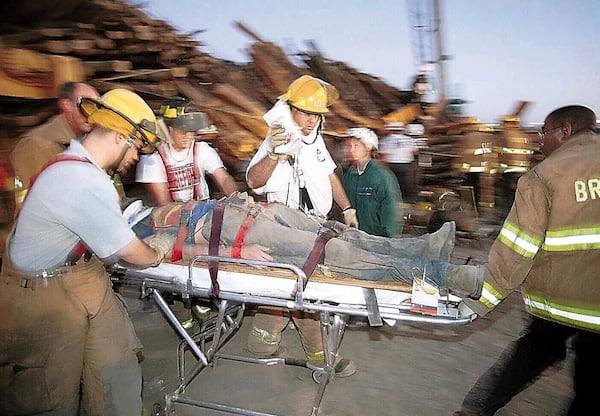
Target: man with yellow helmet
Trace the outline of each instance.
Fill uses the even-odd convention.
[[[186,202],[192,200],[208,200],[210,196],[209,186],[206,178],[207,174],[223,194],[227,196],[238,190],[234,179],[227,171],[218,153],[208,144],[204,141],[196,141],[196,135],[200,132],[210,130],[206,114],[201,112],[188,112],[185,106],[186,102],[182,99],[173,101],[161,107],[160,114],[166,126],[165,136],[167,140],[157,147],[157,152],[142,157],[136,171],[136,181],[145,185],[155,204],[161,206],[174,202]]]
[[[290,207],[299,209],[326,218],[332,207],[334,200],[345,213],[344,218],[347,225],[357,226],[356,215],[350,204],[339,178],[335,172],[336,165],[329,153],[320,132],[329,106],[339,98],[337,91],[331,84],[308,75],[304,75],[291,83],[286,93],[279,97],[278,101],[263,117],[270,127],[269,134],[250,162],[246,176],[249,187],[257,194],[266,194],[267,200],[281,202]]]
[[[55,414],[140,415],[142,410],[141,391],[141,371],[136,354],[142,348],[124,306],[112,290],[105,265],[120,261],[134,267],[147,267],[159,264],[172,241],[159,234],[148,246],[136,237],[121,214],[118,194],[106,171],[125,170],[138,159],[138,153],[152,152],[157,140],[154,112],[139,96],[129,90],[115,89],[98,98],[81,98],[78,105],[94,128],[79,140],[72,140],[67,150],[56,157],[34,178],[7,244],[0,279],[0,414]]]
[[[343,211],[345,223],[358,228],[356,212],[352,207],[339,178],[335,171],[336,165],[329,153],[321,134],[322,125],[329,106],[339,98],[337,90],[330,84],[322,80],[305,74],[292,82],[285,93],[279,97],[278,101],[263,117],[270,128],[269,133],[250,162],[246,174],[248,186],[257,194],[266,194],[268,202],[280,202],[290,207],[325,218],[329,214],[334,200]],[[282,332],[291,317],[298,328],[307,358],[311,361],[324,361],[323,348],[318,317],[314,314],[294,312],[273,308],[259,307],[255,315],[251,332],[248,339],[248,349],[257,355],[266,356],[277,354]],[[336,365],[336,375],[347,376],[357,371],[351,360],[341,359]]]

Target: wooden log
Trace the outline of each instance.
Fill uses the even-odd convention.
[[[99,73],[112,72],[116,72],[118,73],[123,72],[130,71],[132,67],[131,61],[119,60],[110,60],[106,61],[83,61],[82,63],[87,77],[91,77]]]
[[[95,36],[95,42],[97,47],[102,49],[111,50],[115,49],[117,46],[116,42],[114,40],[104,37],[99,36]]]
[[[217,84],[212,88],[212,93],[219,97],[236,106],[241,108],[251,115],[261,117],[266,113],[266,109],[262,105],[246,95],[232,85],[224,84]]]
[[[63,40],[47,40],[42,43],[43,50],[49,53],[54,54],[67,54],[72,52],[72,47],[69,41]]]
[[[241,22],[237,21],[238,22],[235,22],[236,27],[237,27],[242,31],[258,42],[265,42],[260,36],[251,30],[244,24]]]
[[[104,32],[107,38],[114,40],[125,40],[133,38],[133,36],[132,32],[128,31],[116,30],[107,30]]]
[[[72,31],[72,30],[64,28],[42,28],[38,30],[40,34],[41,35],[46,38],[63,38],[68,36],[66,35],[71,35]]]

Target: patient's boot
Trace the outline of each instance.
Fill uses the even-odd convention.
[[[449,261],[452,252],[454,248],[456,226],[454,220],[449,222],[445,222],[439,230],[429,235],[429,246],[427,256],[429,259],[438,260]]]
[[[446,281],[446,286],[454,295],[461,297],[469,297],[477,300],[480,297],[483,286],[485,267],[480,265],[459,265],[449,264],[444,277]]]

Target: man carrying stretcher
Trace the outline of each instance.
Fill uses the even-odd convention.
[[[221,201],[194,201],[186,203],[177,203],[150,209],[137,202],[125,209],[124,213],[141,239],[154,235],[154,240],[163,240],[167,251],[166,260],[174,261],[208,253],[214,208],[219,204],[225,205],[221,226],[219,255],[241,258],[289,263],[302,267],[311,253],[317,237],[326,230],[331,239],[325,244],[323,266],[333,272],[344,273],[356,279],[380,281],[400,281],[411,284],[414,276],[421,277],[443,289],[447,289],[459,296],[479,297],[481,289],[481,273],[477,266],[452,264],[449,259],[454,246],[455,225],[450,221],[435,233],[409,238],[391,238],[374,236],[335,221],[327,221],[288,207],[280,203],[258,203],[245,193],[236,193]]]

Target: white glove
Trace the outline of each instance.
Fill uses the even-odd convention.
[[[176,239],[176,235],[164,231],[156,233],[154,238],[147,244],[157,252],[157,258],[154,264],[152,264],[152,267],[155,267],[159,265],[168,253],[172,251]]]
[[[268,153],[270,158],[274,160],[283,159],[287,159],[288,155],[284,152],[281,152],[281,147],[286,145],[287,141],[288,135],[284,127],[279,125],[275,125],[270,128],[269,134],[269,140]]]
[[[284,127],[279,125],[274,125],[270,128],[269,135],[269,150],[272,152],[279,146],[287,142],[287,133]]]
[[[356,212],[356,209],[350,207],[350,208],[345,209],[343,212],[344,219],[344,223],[350,227],[357,228],[358,230],[359,225]]]

